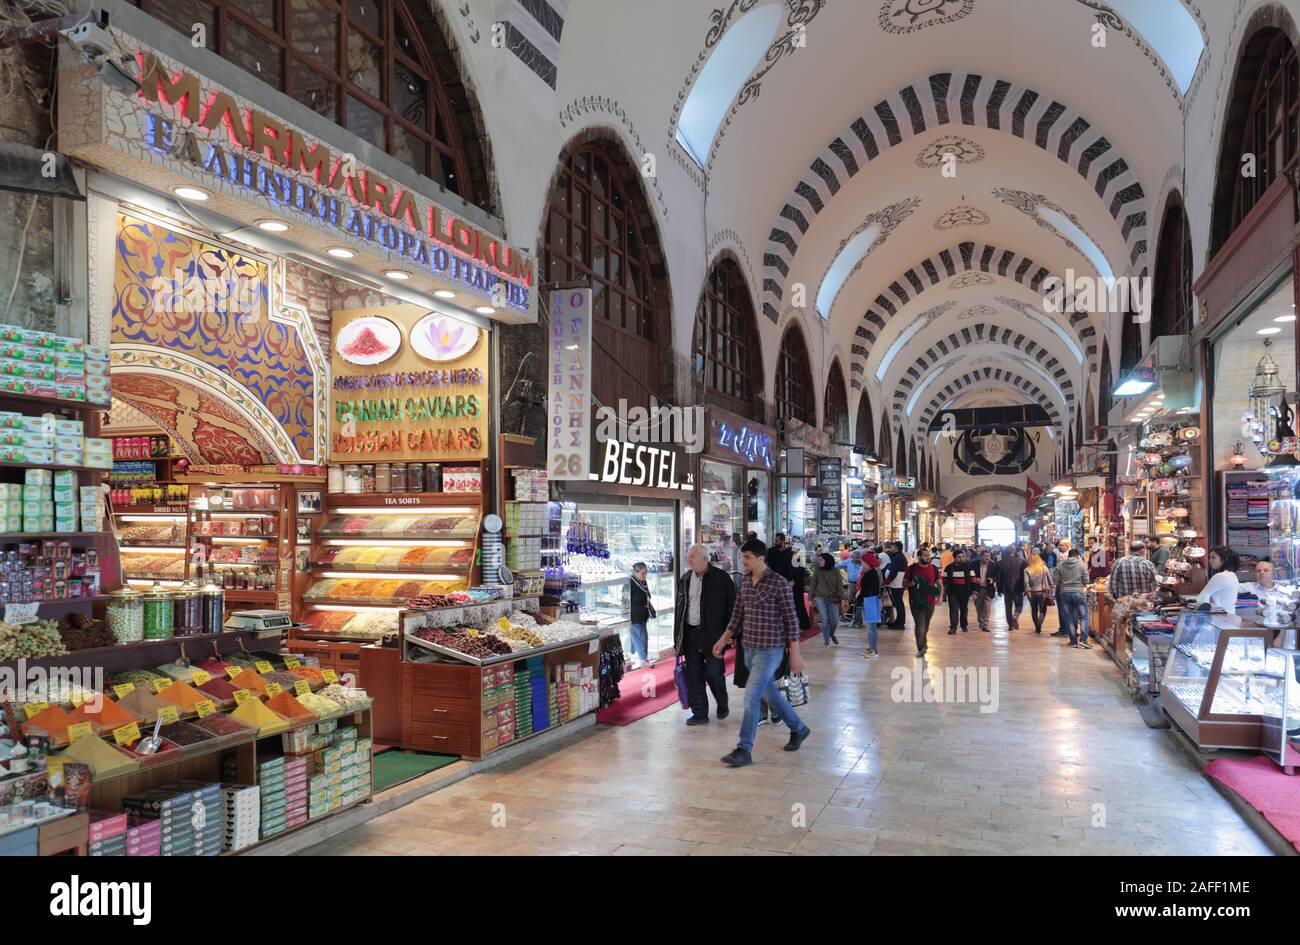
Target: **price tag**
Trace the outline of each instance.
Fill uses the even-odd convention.
[[[14,603],[6,604],[4,610],[4,622],[14,625],[23,625],[35,622],[38,618],[39,601],[24,603]]]
[[[300,680],[294,684],[294,691],[296,696],[304,696],[310,694],[310,686],[307,680]]]
[[[212,678],[209,673],[199,670],[194,670],[192,673],[191,682],[195,687],[200,686],[207,682]]]
[[[255,663],[256,671],[261,674],[269,673],[274,671],[274,667],[268,661],[262,660]]]
[[[254,697],[250,691],[241,689],[234,692],[234,698],[237,705],[242,705],[251,698]]]
[[[233,665],[225,667],[228,678],[233,679],[243,671],[243,667]]]
[[[159,716],[165,725],[175,723],[179,721],[179,711],[178,707],[172,706],[163,708],[159,712]]]
[[[95,694],[84,691],[78,691],[70,694],[70,701],[74,708],[78,708],[91,698]]]
[[[173,681],[169,679],[157,679],[152,682],[154,693],[157,694],[170,687]]]
[[[199,718],[203,718],[215,712],[217,708],[216,704],[211,700],[206,699],[197,703],[195,708]]]
[[[138,723],[132,723],[113,730],[113,736],[117,745],[125,747],[139,740],[141,735]]]
[[[130,683],[126,683],[113,686],[113,692],[120,701],[122,699],[135,690],[134,684]]]
[[[281,685],[277,683],[269,683],[267,686],[267,693],[268,697],[273,697],[279,695],[283,690]]]
[[[92,725],[88,722],[74,724],[69,726],[68,730],[68,734],[70,742],[74,742],[83,737],[92,734]]]
[[[285,657],[284,662],[285,662],[286,669],[292,670],[301,667],[301,662],[297,658],[291,657]]]
[[[322,672],[322,676],[325,682],[331,684],[336,684],[338,681],[337,673],[331,669],[324,669]]]
[[[47,702],[28,703],[24,707],[28,721],[50,706]]]

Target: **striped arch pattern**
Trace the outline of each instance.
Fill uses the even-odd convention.
[[[1048,350],[1022,333],[1003,327],[979,323],[951,333],[926,350],[899,378],[893,400],[895,414],[902,413],[904,404],[915,388],[942,360],[963,347],[993,343],[1006,346],[1035,359],[1048,375],[1054,378],[1063,399],[1070,403],[1074,400],[1073,383],[1061,362]]]
[[[1009,278],[1037,293],[1042,293],[1042,284],[1054,274],[1049,269],[1022,255],[987,244],[967,241],[941,251],[923,260],[890,284],[871,304],[855,332],[855,341],[851,348],[853,354],[864,360],[887,323],[907,304],[922,293],[964,272],[976,270]],[[1087,360],[1094,360],[1098,351],[1095,328],[1090,324],[1086,312],[1072,310],[1067,317]],[[852,365],[852,387],[861,389],[866,363],[861,359]],[[1026,312],[1020,306],[1029,304],[999,297],[999,301]],[[1066,303],[1067,310],[1074,307]]]
[[[1061,429],[1061,414],[1056,401],[1034,383],[1013,372],[1000,368],[986,367],[962,375],[954,379],[935,394],[920,418],[919,425],[920,430],[927,430],[933,417],[941,405],[988,380],[1008,385],[1030,396],[1043,407],[1057,428]]]
[[[1147,274],[1147,220],[1144,191],[1134,171],[1111,142],[1082,116],[1063,104],[1022,85],[982,75],[958,72],[934,74],[894,93],[857,118],[816,156],[773,222],[765,248],[763,262],[763,311],[774,323],[779,317],[784,287],[800,243],[815,216],[821,212],[847,180],[889,148],[933,128],[956,124],[1006,131],[1041,148],[1073,169],[1090,184],[1119,226],[1138,276]]]

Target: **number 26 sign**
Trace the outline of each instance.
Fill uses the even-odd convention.
[[[547,467],[549,478],[557,480],[587,480],[589,472],[591,428],[591,400],[592,296],[590,288],[555,289],[550,296],[550,328],[548,338],[548,447]]]

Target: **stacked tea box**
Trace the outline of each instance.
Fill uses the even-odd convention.
[[[89,517],[78,514],[79,495],[87,488],[97,497],[96,487],[84,487],[79,493],[77,472],[67,470],[26,469],[23,486],[3,486],[4,499],[0,502],[5,508],[4,531],[33,533],[42,532],[77,532],[79,521],[86,523],[86,531],[99,531],[99,515],[95,509]],[[21,488],[21,506],[9,498],[16,488]],[[20,516],[17,520],[14,516],[15,507]]]
[[[23,485],[15,483],[0,483],[0,532],[7,533],[18,533],[23,531]]]
[[[26,469],[22,497],[22,532],[53,532],[55,528],[56,513],[52,490],[54,473],[45,469]]]
[[[361,800],[370,795],[371,779],[371,740],[358,738],[355,726],[338,729],[341,769],[341,778],[339,789],[340,806],[345,806]]]
[[[286,758],[285,767],[285,830],[306,823],[308,817],[308,791],[307,758],[303,757]]]
[[[90,466],[95,468],[112,469],[112,440],[105,438],[85,437],[83,420],[61,417],[54,414],[30,415],[9,411],[0,411],[0,461],[38,465]]]
[[[190,781],[182,781],[175,784],[124,797],[121,803],[135,824],[152,819],[159,822],[158,850],[160,856],[216,855],[220,853],[224,842],[223,815],[219,784]],[[127,855],[131,855],[129,837]]]
[[[260,814],[260,794],[258,786],[223,785],[221,789],[225,822],[224,850],[236,851],[256,843],[259,838]]]
[[[87,345],[83,346],[85,376],[85,398],[89,403],[108,404],[111,400],[111,386],[109,370],[110,354],[108,345]]]
[[[81,486],[78,491],[79,499],[79,514],[83,532],[98,532],[103,530],[101,495],[101,489],[96,486]],[[57,515],[57,501],[56,503],[56,517]]]
[[[126,833],[126,856],[161,856],[161,822],[157,820],[147,820],[128,827]]]
[[[127,840],[128,818],[125,812],[116,814],[92,812],[87,835],[87,851],[89,856],[127,856]]]
[[[0,325],[0,391],[50,397],[65,400],[107,404],[111,399],[109,372],[110,353],[107,345],[87,345],[82,339],[10,325]]]

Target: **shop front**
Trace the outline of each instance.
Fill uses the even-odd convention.
[[[831,456],[832,444],[828,434],[796,419],[789,419],[786,423],[781,445],[781,474],[778,480],[777,495],[777,530],[786,534],[793,543],[803,544],[806,554],[811,555],[821,533],[821,492],[818,482],[820,461]]]
[[[773,532],[773,492],[778,456],[776,431],[710,405],[707,416],[705,445],[699,461],[698,490],[699,519],[697,540],[708,548],[713,564],[734,574],[740,572],[739,547],[751,532],[764,543],[771,544]]]

